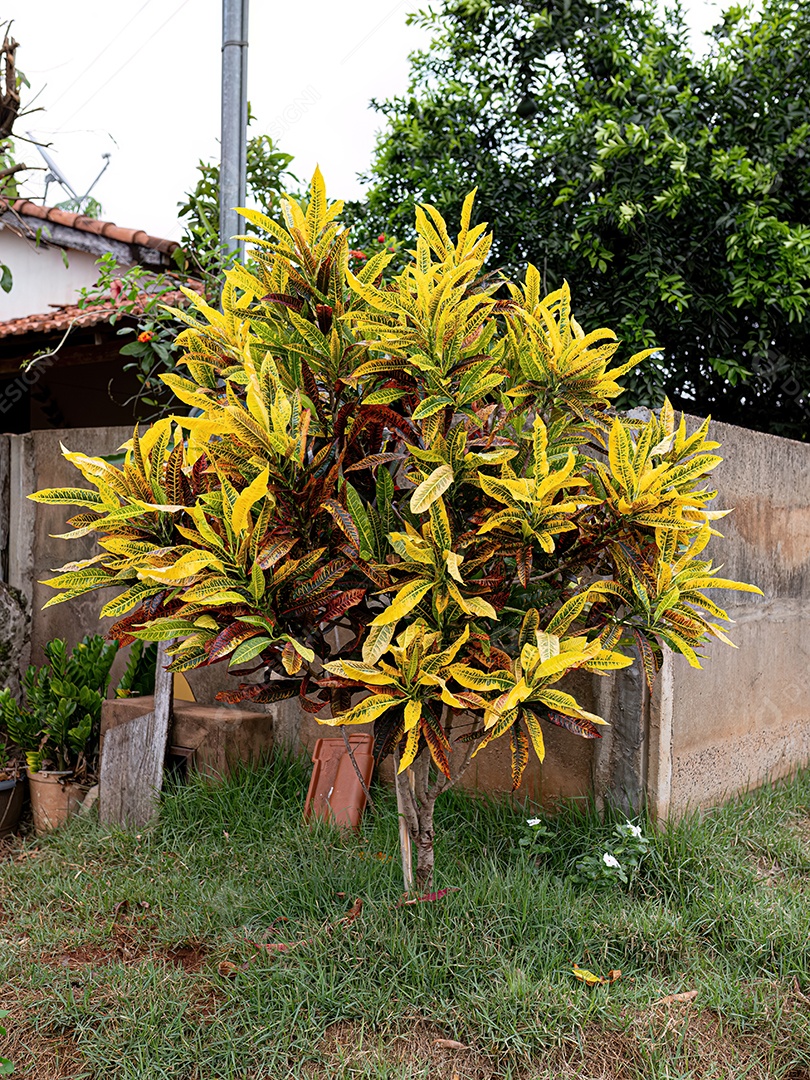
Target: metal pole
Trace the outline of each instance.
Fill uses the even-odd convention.
[[[249,0],[223,0],[222,89],[220,191],[220,244],[225,251],[235,252],[241,262],[244,258],[244,243],[234,241],[232,237],[243,230],[242,220],[234,208],[244,206],[246,199],[247,86],[248,18]]]

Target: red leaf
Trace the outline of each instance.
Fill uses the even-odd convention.
[[[331,499],[327,499],[322,504],[321,509],[326,511],[332,516],[336,523],[346,536],[354,547],[359,551],[360,545],[360,534],[349,512],[335,500]]]
[[[395,453],[381,453],[370,455],[348,467],[343,471],[347,472],[363,470],[369,468],[374,469],[380,465],[395,461],[403,460],[406,455]]]
[[[361,602],[365,595],[367,590],[362,588],[358,588],[345,591],[342,593],[336,593],[329,603],[321,619],[325,622],[337,618],[351,608]]]
[[[545,718],[555,725],[562,727],[586,739],[598,739],[603,737],[595,724],[590,720],[571,717],[566,715],[549,710]]]
[[[261,302],[280,304],[298,313],[302,311],[304,304],[304,300],[288,294],[278,293],[270,293],[261,298]]]
[[[443,898],[449,893],[453,891],[459,891],[459,887],[450,887],[433,892],[424,894],[422,896],[410,898],[403,898],[396,906],[410,905],[423,902],[434,902]]]
[[[225,655],[238,645],[247,640],[262,633],[262,628],[249,624],[237,622],[232,623],[220,632],[211,644],[208,650],[208,663],[211,664]]]
[[[299,700],[302,708],[307,712],[312,714],[316,714],[321,711],[327,705],[328,701],[320,702],[314,701],[311,699],[302,696]]]

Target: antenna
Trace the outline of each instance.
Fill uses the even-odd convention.
[[[29,130],[28,135],[48,167],[48,171],[45,177],[45,190],[43,202],[47,202],[47,193],[50,183],[56,182],[68,193],[76,206],[77,212],[81,212],[83,205],[109,165],[111,157],[110,153],[106,152],[101,155],[105,163],[83,196],[79,196],[48,152]]]

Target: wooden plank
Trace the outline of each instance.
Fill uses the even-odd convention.
[[[173,675],[165,669],[170,660],[166,653],[169,642],[158,644],[156,676],[153,711],[109,730],[105,736],[100,773],[99,816],[102,823],[142,828],[154,817],[163,780],[163,771],[171,717]]]

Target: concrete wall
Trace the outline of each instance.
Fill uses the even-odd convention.
[[[713,542],[709,549],[725,576],[759,584],[766,596],[722,591],[713,595],[737,622],[730,632],[740,649],[712,645],[702,671],[693,671],[681,657],[667,658],[651,699],[635,667],[608,679],[580,676],[565,686],[586,707],[606,717],[612,724],[601,741],[585,741],[559,728],[546,727],[547,757],[541,769],[532,756],[520,793],[548,805],[561,798],[594,797],[634,808],[646,799],[660,817],[718,803],[731,794],[791,772],[810,760],[810,614],[810,446],[717,423],[712,430],[726,460],[712,475],[720,491],[718,505],[735,507],[735,513],[717,523],[726,540]],[[85,634],[105,630],[96,615],[104,599],[97,593],[41,612],[52,591],[37,582],[66,561],[89,557],[94,552],[91,538],[65,543],[50,535],[64,531],[65,509],[32,503],[23,496],[39,488],[77,484],[77,472],[61,457],[59,442],[91,454],[111,453],[129,437],[130,429],[112,427],[0,437],[0,564],[6,579],[27,601],[31,616],[31,640],[22,661],[41,662],[43,645],[54,636],[66,637],[71,646]],[[295,700],[270,707],[279,741],[311,749],[316,739],[337,734],[300,710]],[[500,740],[478,756],[465,785],[504,792],[511,788],[508,740]],[[212,703],[219,689],[234,687],[223,664],[188,675],[198,702]]]
[[[659,681],[649,714],[648,785],[653,806],[662,814],[680,814],[691,807],[715,805],[729,795],[772,778],[785,777],[810,760],[810,445],[717,423],[712,426],[712,437],[722,444],[718,452],[726,459],[713,474],[719,493],[715,505],[735,511],[716,525],[726,538],[712,542],[708,550],[717,563],[723,563],[722,576],[757,584],[765,595],[716,590],[710,596],[736,620],[729,633],[738,650],[715,641],[708,649],[702,671],[692,669],[682,657],[670,657]]]

